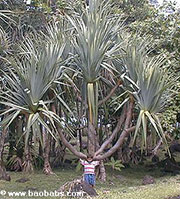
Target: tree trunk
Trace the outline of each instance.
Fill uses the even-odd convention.
[[[34,169],[33,166],[32,162],[32,158],[30,149],[29,142],[26,147],[25,145],[24,156],[24,161],[22,167],[23,165],[23,172],[28,173],[32,173]]]
[[[99,179],[103,182],[107,181],[106,180],[106,172],[105,168],[104,163],[103,161],[100,161],[99,170]]]
[[[55,157],[56,155],[56,150],[55,152],[56,146],[56,140],[52,137],[50,137],[50,155],[51,157]]]
[[[118,160],[122,160],[123,159],[122,156],[122,147],[119,147],[117,151],[117,158]]]
[[[44,158],[44,166],[43,171],[46,175],[50,175],[53,174],[51,166],[49,161],[50,147],[50,139],[48,134],[45,128],[43,126],[42,128],[43,134],[44,146],[45,144],[43,156]]]
[[[9,132],[8,136],[9,144],[9,150],[7,160],[8,161],[11,159],[14,154],[14,149],[16,145],[16,141],[15,139],[16,131],[15,133],[16,127],[16,120],[14,120],[9,127]]]
[[[42,157],[43,157],[43,147],[40,141],[39,142],[39,147],[38,152],[39,150],[39,156]]]
[[[67,148],[63,145],[64,144],[60,142],[58,146],[56,147],[55,152],[55,157],[52,163],[53,168],[54,167],[58,167],[63,163],[65,155],[66,149]]]
[[[101,160],[98,168],[98,176],[100,180],[100,181],[105,182],[106,180],[106,172],[104,164],[104,162],[105,161]],[[100,148],[99,141],[98,137],[96,135],[95,139],[96,138],[95,140],[96,144],[96,150]]]
[[[94,136],[96,136],[96,132],[94,127],[89,121],[88,134],[88,144],[87,142],[88,146],[88,154],[91,154],[89,155],[94,156],[96,149],[96,143],[97,145],[96,141],[96,137]]]
[[[3,129],[1,133],[0,131],[0,179],[8,181],[12,180],[11,179],[9,175],[9,174],[6,173],[6,171],[5,167],[3,163],[3,156],[4,146],[5,138],[7,131],[6,129]]]
[[[18,142],[19,138],[22,136],[23,130],[23,126],[24,120],[23,118],[19,118],[16,122],[16,129],[17,127],[16,131],[16,135],[17,137],[15,142]],[[20,141],[17,147],[17,157],[19,157],[22,161],[23,157],[24,147],[24,142],[22,141]]]
[[[84,151],[83,150],[82,141],[82,129],[80,129],[79,132],[79,144],[80,152]]]

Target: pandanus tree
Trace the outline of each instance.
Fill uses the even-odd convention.
[[[68,26],[66,30],[59,29],[56,27],[51,27],[49,36],[40,46],[33,40],[27,38],[21,48],[18,58],[12,60],[7,73],[3,71],[5,86],[5,90],[1,91],[1,104],[7,108],[0,114],[6,116],[2,121],[2,125],[9,126],[18,116],[23,116],[25,125],[23,133],[25,136],[25,158],[24,165],[26,170],[31,170],[31,159],[29,151],[32,142],[32,138],[37,137],[43,144],[42,131],[44,136],[44,142],[48,147],[47,134],[54,136],[56,131],[58,132],[62,142],[75,156],[82,158],[86,158],[86,154],[77,150],[66,138],[67,131],[62,128],[61,121],[62,117],[58,115],[58,108],[55,103],[55,98],[60,100],[70,113],[71,111],[57,93],[58,87],[54,83],[59,82],[61,76],[64,72],[64,53],[71,55],[73,59],[67,61],[69,69],[77,75],[81,84],[75,85],[71,79],[71,82],[75,88],[81,91],[79,99],[84,106],[87,113],[87,121],[88,152],[94,156],[94,160],[103,160],[109,157],[121,147],[129,133],[135,130],[135,139],[139,133],[142,125],[143,129],[142,137],[143,145],[146,146],[147,134],[148,127],[154,128],[156,133],[165,140],[158,116],[163,107],[166,102],[164,99],[169,85],[169,79],[167,75],[167,71],[163,68],[164,62],[162,56],[154,57],[150,54],[151,48],[150,43],[139,37],[132,39],[123,29],[121,18],[117,15],[111,15],[111,5],[109,1],[105,1],[91,0],[86,8],[79,14],[75,12],[70,16],[65,16]],[[128,94],[124,104],[122,113],[119,117],[116,126],[111,133],[100,145],[99,140],[98,128],[99,114],[99,107],[103,108],[107,101],[110,100],[113,94],[121,96],[122,92]],[[99,95],[101,93],[100,86],[106,78],[103,73],[104,71],[109,72],[112,76],[116,85],[107,96]],[[132,113],[135,108],[137,108],[139,115],[137,122],[132,124]],[[51,173],[51,169],[48,161],[48,148],[46,148],[46,160],[45,169],[46,173]],[[66,34],[71,33],[66,39],[67,45],[64,44],[64,40],[58,41],[63,38],[62,33]],[[105,172],[102,162],[101,166],[102,180],[105,180]],[[118,138],[113,146],[112,142],[116,136]],[[65,92],[66,84],[60,89]],[[78,85],[83,85],[82,88],[77,88]],[[112,146],[107,150],[108,145]]]
[[[54,121],[60,123],[60,118],[48,108],[53,101],[48,99],[48,92],[57,78],[60,78],[63,72],[63,65],[64,61],[62,58],[62,54],[64,50],[65,45],[63,40],[55,43],[53,39],[46,39],[46,42],[41,42],[41,45],[39,46],[35,44],[32,39],[27,38],[21,46],[19,56],[11,61],[11,65],[8,69],[8,73],[3,71],[2,71],[5,83],[6,83],[6,89],[1,92],[1,104],[7,107],[1,114],[8,116],[2,121],[2,125],[7,128],[17,117],[24,116],[25,128],[24,132],[22,132],[25,136],[25,148],[24,171],[30,171],[33,169],[30,154],[30,141],[33,137],[35,138],[34,143],[38,138],[43,146],[42,137],[42,128],[44,134],[50,134],[54,136],[51,126],[54,126]],[[45,157],[45,170],[47,173],[51,173],[51,168],[48,162]],[[47,120],[51,124],[47,125]]]
[[[101,76],[101,72],[102,68],[107,68],[108,66],[107,62],[113,54],[121,46],[117,41],[116,43],[116,38],[121,30],[122,28],[122,23],[119,17],[115,16],[109,17],[110,6],[109,2],[103,1],[104,2],[96,1],[90,1],[88,10],[87,8],[84,12],[79,17],[76,13],[75,17],[68,17],[69,21],[73,26],[75,30],[75,34],[72,40],[72,44],[74,48],[75,54],[74,58],[77,69],[82,74],[83,80],[83,87],[85,91],[83,91],[82,95],[85,94],[85,103],[88,107],[88,152],[94,155],[94,154],[98,147],[97,133],[98,113],[99,87],[99,83]]]
[[[72,17],[67,17],[74,29],[75,34],[72,40],[72,44],[74,48],[75,55],[74,58],[77,69],[82,74],[83,80],[82,84],[84,89],[83,92],[86,96],[82,98],[85,99],[84,104],[87,104],[88,110],[88,114],[87,118],[88,122],[88,151],[92,156],[99,147],[98,134],[98,130],[97,126],[98,122],[98,114],[99,84],[101,73],[102,68],[107,67],[107,62],[115,51],[120,47],[120,43],[116,42],[116,38],[122,27],[122,23],[119,17],[115,16],[109,17],[110,6],[109,2],[103,1],[90,1],[89,8],[79,15],[77,13]]]
[[[74,59],[78,69],[81,73],[83,78],[84,88],[86,94],[86,98],[88,113],[88,146],[89,152],[93,154],[95,160],[102,160],[112,155],[123,143],[128,134],[135,130],[135,138],[142,125],[143,129],[143,145],[146,145],[148,127],[151,126],[159,136],[165,139],[160,122],[158,118],[158,114],[162,109],[166,101],[164,97],[168,92],[167,88],[170,86],[167,70],[164,69],[165,61],[161,55],[157,57],[153,57],[151,52],[152,48],[149,41],[140,37],[133,38],[127,33],[122,30],[122,23],[120,23],[116,16],[112,16],[109,11],[109,2],[89,1],[89,7],[80,16],[76,15],[76,18],[68,17],[69,20],[75,29],[75,37],[72,43],[75,50],[75,55]],[[122,83],[121,88],[128,93],[128,99],[126,104],[127,108],[125,112],[119,119],[116,127],[108,138],[99,147],[98,138],[98,130],[97,126],[98,118],[98,103],[99,97],[98,82],[100,81],[102,68],[113,71],[114,74],[119,74],[120,82]],[[72,147],[72,145],[66,141],[62,133],[59,130],[61,138],[66,146],[76,155],[82,158],[85,156]],[[114,146],[104,153],[104,151],[120,130],[122,131]],[[135,108],[137,108],[139,113],[137,124],[132,125],[132,113]],[[123,93],[117,93],[117,95],[121,95]],[[125,38],[121,36],[125,34]]]
[[[166,138],[161,125],[160,118],[160,113],[164,110],[171,93],[169,89],[172,85],[172,76],[168,73],[167,60],[162,54],[157,56],[152,55],[153,46],[153,42],[151,38],[146,37],[142,38],[136,35],[130,37],[127,41],[124,50],[121,54],[121,58],[120,62],[122,64],[116,65],[116,69],[122,74],[122,71],[126,71],[123,77],[124,81],[124,88],[130,93],[134,100],[136,104],[139,114],[137,119],[136,128],[134,136],[134,143],[139,131],[141,132],[142,144],[142,149],[147,148],[147,139],[148,131],[153,128],[152,133],[155,133],[159,138],[163,140],[166,146],[167,146]]]
[[[11,44],[8,34],[0,27],[0,70],[4,70],[5,70],[6,66],[6,64],[8,61],[7,57],[9,53]],[[7,180],[10,180],[10,176],[6,173],[6,170],[3,161],[3,154],[4,148],[5,138],[7,134],[7,130],[4,128],[3,127],[1,123],[0,126],[0,162],[0,178]],[[2,92],[4,88],[4,82],[2,72],[0,71],[0,92]],[[8,17],[2,13],[0,13],[0,19],[4,20],[3,19],[5,18],[6,20]],[[4,106],[0,105],[0,109],[3,109],[3,107]],[[2,121],[3,117],[0,116],[0,120]]]

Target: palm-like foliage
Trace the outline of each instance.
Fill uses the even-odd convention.
[[[122,24],[120,22],[119,16],[114,16],[110,15],[110,5],[109,1],[100,1],[90,0],[89,6],[80,17],[76,12],[75,18],[67,17],[75,29],[76,33],[75,37],[73,41],[73,45],[77,54],[75,58],[76,63],[82,74],[84,80],[84,84],[87,85],[87,96],[89,108],[90,121],[92,123],[96,121],[97,112],[98,86],[97,81],[100,76],[100,71],[102,66],[108,68],[105,62],[105,58],[109,57],[119,48],[120,44],[116,41],[118,33],[121,31]]]
[[[11,54],[11,49],[12,43],[8,34],[0,27],[0,69],[3,69],[5,67],[5,63],[8,63],[9,62],[7,57]]]
[[[100,71],[100,67],[102,64],[105,56],[112,54],[116,50],[118,49],[119,45],[115,42],[117,36],[121,29],[120,21],[119,16],[110,16],[109,6],[110,6],[109,2],[102,1],[100,4],[100,1],[94,1],[90,1],[90,5],[89,9],[85,10],[82,16],[78,16],[76,15],[73,19],[69,17],[68,18],[74,27],[77,32],[77,35],[73,41],[73,44],[78,57],[75,58],[78,67],[82,70],[82,74],[84,77],[86,82],[91,83],[97,80]]]
[[[0,70],[1,70],[5,71],[6,70],[6,66],[9,61],[8,61],[7,57],[8,57],[10,53],[10,49],[12,42],[11,44],[10,39],[7,33],[0,27]],[[4,79],[1,71],[0,72],[0,91],[2,91],[1,89],[5,88],[4,87]],[[0,106],[1,108],[1,104]]]
[[[126,74],[124,77],[125,83],[125,87],[133,94],[138,106],[140,110],[139,116],[137,122],[135,134],[134,138],[136,138],[139,129],[142,124],[143,130],[143,142],[146,147],[147,132],[148,124],[148,119],[153,126],[159,137],[161,137],[165,140],[164,134],[159,120],[158,115],[163,109],[169,95],[166,94],[167,89],[170,85],[171,80],[168,74],[167,69],[164,68],[165,60],[163,56],[151,57],[150,55],[150,51],[152,47],[152,41],[146,38],[144,40],[137,37],[132,39],[131,39],[123,53],[122,60],[122,65],[116,68],[121,72],[122,66],[126,69]]]
[[[9,68],[9,73],[4,73],[4,77],[6,82],[6,91],[1,94],[1,103],[7,107],[7,110],[2,113],[3,115],[8,114],[8,116],[3,120],[2,124],[9,126],[14,119],[20,114],[24,114],[26,116],[27,122],[26,134],[29,135],[31,128],[36,129],[32,133],[38,133],[38,127],[37,122],[41,123],[47,129],[49,133],[52,133],[45,121],[48,120],[54,127],[54,120],[60,123],[60,118],[53,112],[49,111],[48,107],[51,102],[47,100],[47,92],[51,87],[54,81],[63,73],[62,68],[62,58],[61,58],[64,48],[64,43],[56,43],[49,41],[44,45],[40,47],[33,45],[32,40],[28,38],[23,46],[24,51],[22,52],[23,56],[21,56],[12,62],[13,68]]]
[[[8,51],[9,45],[9,40],[8,36],[5,31],[1,28],[0,29],[0,55],[2,58],[2,55],[6,54],[7,49]]]
[[[10,22],[15,24],[16,22],[12,19],[13,18],[8,16],[13,14],[12,13],[12,12],[8,10],[0,10],[0,21],[2,21],[7,24],[9,23],[10,20]]]

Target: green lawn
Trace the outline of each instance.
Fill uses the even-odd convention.
[[[170,175],[162,176],[162,174],[157,168],[152,171],[148,171],[148,168],[141,166],[136,167],[124,169],[120,172],[112,172],[111,168],[107,172],[107,183],[102,183],[97,180],[96,189],[99,195],[96,199],[163,199],[180,194],[180,175],[172,176]],[[19,199],[29,198],[45,198],[49,199],[58,197],[25,197],[21,196],[17,197],[8,197],[8,192],[14,192],[12,191],[21,192],[27,192],[28,190],[32,190],[32,192],[38,192],[46,190],[48,192],[57,190],[60,186],[66,182],[76,178],[80,176],[82,172],[76,172],[74,168],[65,168],[67,169],[62,168],[54,171],[56,175],[48,176],[44,175],[41,171],[37,171],[33,174],[29,175],[26,175],[20,172],[17,173],[13,172],[10,173],[12,179],[11,182],[0,181],[0,194],[2,190],[6,190],[6,195],[4,198],[1,194],[0,198],[10,199],[21,198]],[[151,185],[142,185],[142,180],[144,175],[150,175],[155,177],[156,183]],[[31,180],[24,183],[20,183],[14,182],[18,179],[23,177],[29,178]]]

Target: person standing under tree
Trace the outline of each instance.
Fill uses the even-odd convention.
[[[87,159],[85,160],[80,159],[80,163],[84,166],[84,181],[91,185],[93,188],[95,184],[95,168],[98,164],[99,166],[99,161],[93,161],[93,157],[91,155],[87,155]]]

